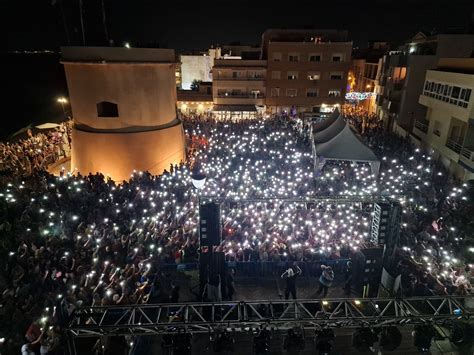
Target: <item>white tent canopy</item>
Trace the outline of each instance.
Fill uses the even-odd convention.
[[[50,129],[60,127],[60,125],[56,123],[43,123],[43,124],[35,126],[36,128],[41,129]]]
[[[313,124],[312,131],[313,129],[313,134],[314,134],[323,130],[327,128],[331,125],[339,118],[340,114],[339,110],[336,108],[329,117],[322,121]]]
[[[347,123],[345,123],[344,127],[340,132],[327,142],[319,143],[316,140],[315,150],[319,161],[323,160],[340,160],[364,162],[370,163],[372,173],[378,175],[380,164],[379,160],[370,148],[369,148],[356,136]]]
[[[313,133],[314,140],[316,144],[324,143],[329,141],[333,138],[343,130],[346,124],[345,120],[344,119],[340,114],[337,119],[328,127],[321,131]]]

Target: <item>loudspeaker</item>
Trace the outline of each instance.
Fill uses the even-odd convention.
[[[208,203],[200,205],[199,216],[199,226],[200,246],[215,246],[220,245],[222,236],[221,227],[220,209],[220,205],[216,203]]]
[[[353,259],[353,281],[355,290],[358,294],[363,295],[364,291],[366,292],[365,296],[376,297],[378,293],[378,289],[381,281],[383,261],[383,248],[371,248],[369,249],[364,249],[358,252]]]
[[[375,203],[371,229],[371,237],[372,241],[383,245],[387,244],[391,248],[398,242],[400,230],[401,212],[401,208],[400,204],[396,203],[384,202],[386,203]]]

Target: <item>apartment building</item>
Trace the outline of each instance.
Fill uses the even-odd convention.
[[[266,31],[262,37],[262,59],[267,60],[266,101],[267,111],[276,112],[289,111],[295,108],[297,112],[317,115],[332,111],[337,106],[343,104],[346,91],[348,73],[350,65],[352,46],[352,42],[347,41],[347,31],[327,30],[278,30],[272,29]]]
[[[365,107],[369,113],[376,113],[376,95],[380,90],[379,82],[378,80],[381,74],[383,62],[383,56],[388,52],[389,48],[387,42],[373,41],[369,43],[369,48],[355,50],[352,55],[351,70],[350,68],[351,82],[353,85],[352,90],[358,92],[369,92],[374,94],[368,97],[367,99],[359,103]]]
[[[227,59],[216,59],[212,70],[213,82],[213,101],[214,103],[213,112],[216,118],[227,119],[243,119],[256,117],[257,114],[264,111],[267,88],[265,83],[267,70],[267,60]]]
[[[424,118],[427,114],[425,106],[419,104],[418,98],[423,89],[425,75],[427,70],[436,68],[439,59],[448,57],[455,58],[470,58],[474,48],[474,35],[462,34],[444,34],[430,35],[420,32],[396,51],[391,51],[382,59],[382,70],[378,79],[380,86],[376,101],[376,112],[386,125],[387,129],[393,129],[402,132],[411,132],[415,120]]]
[[[426,116],[415,120],[412,134],[423,146],[433,149],[436,157],[447,167],[455,177],[465,180],[474,179],[474,58],[443,58],[439,60],[437,68],[426,72],[423,88],[418,100],[421,105],[426,108]]]

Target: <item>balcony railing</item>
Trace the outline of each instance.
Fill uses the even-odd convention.
[[[460,154],[463,148],[456,140],[452,139],[448,139],[446,143],[446,147],[447,147],[453,151],[459,154]]]
[[[252,77],[248,76],[240,77],[230,77],[218,76],[213,79],[215,80],[220,80],[239,81],[261,81],[265,80],[265,77],[263,76]]]
[[[239,94],[233,93],[235,94],[229,93],[227,94],[218,94],[217,97],[222,98],[247,98],[258,99],[265,98],[265,95],[260,94],[258,95],[243,93]]]
[[[428,129],[428,125],[429,123],[428,121],[420,120],[415,120],[414,126],[421,131],[425,133],[427,133]]]
[[[474,162],[474,148],[469,148],[463,147],[461,151],[461,155],[471,161]]]

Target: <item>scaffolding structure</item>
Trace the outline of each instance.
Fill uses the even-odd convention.
[[[469,319],[474,313],[474,296],[457,296],[401,298],[337,299],[290,300],[282,301],[242,301],[215,303],[189,303],[86,307],[74,310],[67,331],[70,341],[76,338],[127,335],[154,335],[172,333],[184,328],[189,333],[208,333],[211,329],[228,328],[234,331],[248,331],[253,328],[265,325],[285,330],[296,325],[306,328],[315,329],[315,327],[343,328],[376,327],[394,325],[436,324],[445,325],[457,319]]]

